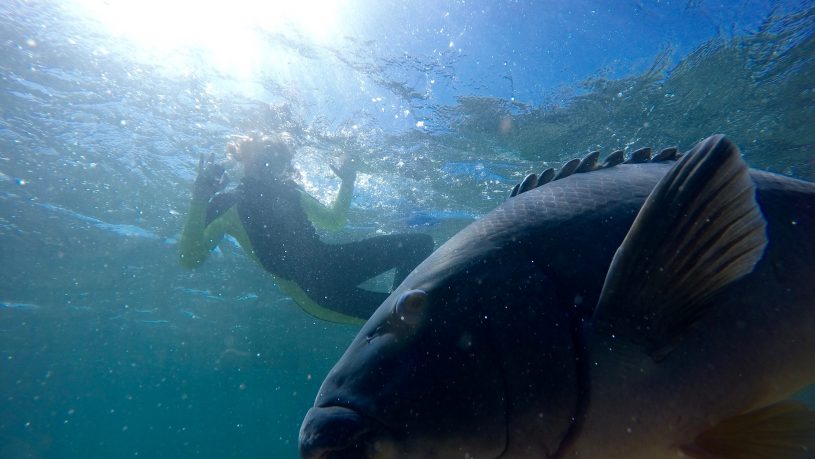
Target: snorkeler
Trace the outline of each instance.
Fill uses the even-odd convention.
[[[295,151],[287,135],[254,134],[228,143],[227,154],[242,166],[244,173],[240,184],[234,189],[225,191],[227,180],[224,167],[210,160],[207,164],[201,159],[193,189],[192,202],[180,243],[180,263],[190,270],[200,265],[226,234],[232,235],[249,255],[273,276],[278,286],[309,314],[324,320],[346,323],[359,323],[367,319],[389,294],[358,288],[359,283],[395,268],[393,288],[399,285],[411,270],[429,255],[434,245],[432,237],[425,234],[398,234],[378,236],[361,241],[341,244],[329,244],[320,240],[314,225],[331,230],[341,229],[345,225],[347,211],[351,202],[356,172],[348,160],[331,170],[341,179],[340,189],[332,207],[326,207],[294,182],[292,160]]]

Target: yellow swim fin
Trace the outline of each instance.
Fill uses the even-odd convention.
[[[294,282],[279,278],[275,278],[278,287],[290,296],[301,309],[316,318],[327,321],[336,323],[360,326],[365,323],[365,319],[358,318],[325,308],[315,302]]]
[[[815,459],[815,412],[804,403],[791,401],[783,401],[766,407],[754,410],[724,421],[699,435],[693,444],[682,448],[686,455],[699,459]]]

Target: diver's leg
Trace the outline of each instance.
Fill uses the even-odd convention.
[[[340,313],[365,320],[367,320],[380,304],[382,304],[389,295],[388,293],[367,290],[356,287],[331,292],[324,296],[322,305],[330,309]]]
[[[350,284],[354,286],[391,269],[396,268],[393,287],[397,287],[411,271],[432,252],[434,243],[432,237],[426,234],[415,233],[411,234],[399,234],[378,236],[360,241],[337,245],[333,246],[336,258],[331,260],[332,268],[338,270],[344,285]]]
[[[394,289],[402,283],[402,282],[412,270],[432,253],[434,247],[434,243],[433,239],[430,235],[417,233],[418,234],[408,234],[402,235],[404,249],[402,262],[396,266],[396,273],[393,284]]]
[[[300,285],[316,303],[326,308],[348,315],[365,319],[387,298],[388,293],[359,288],[358,285],[391,269],[396,269],[393,286],[397,287],[410,271],[430,254],[433,248],[433,238],[424,234],[400,234],[379,236],[360,241],[342,244],[328,245],[326,252],[314,259],[320,261],[310,268],[311,275],[300,280]]]

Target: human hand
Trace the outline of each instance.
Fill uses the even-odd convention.
[[[337,175],[343,181],[349,180],[351,181],[355,180],[356,176],[356,161],[352,158],[347,157],[349,156],[343,156],[340,160],[340,165],[338,166],[331,164],[329,166],[336,176]]]
[[[208,199],[225,187],[228,182],[228,176],[223,165],[214,162],[214,155],[210,155],[209,159],[205,161],[204,155],[201,155],[197,169],[197,177],[194,183],[193,190],[193,196],[195,197]]]

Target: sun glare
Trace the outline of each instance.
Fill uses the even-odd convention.
[[[257,74],[267,34],[292,34],[299,40],[310,40],[324,45],[337,37],[338,13],[342,10],[338,1],[308,0],[279,1],[273,0],[219,0],[215,1],[187,0],[75,0],[85,13],[99,22],[116,38],[129,40],[145,53],[159,58],[198,53],[217,71],[229,74],[239,79],[247,79]]]

